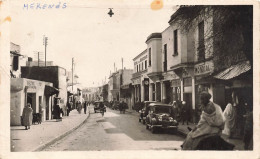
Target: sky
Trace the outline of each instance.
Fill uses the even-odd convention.
[[[47,57],[47,61],[53,61],[57,65],[71,72],[72,58],[74,58],[75,66],[75,72],[79,77],[78,81],[85,87],[90,87],[102,85],[102,80],[108,82],[108,78],[110,71],[114,72],[114,62],[118,70],[122,68],[121,58],[123,58],[125,68],[129,69],[133,69],[133,58],[142,52],[147,46],[145,42],[147,37],[154,32],[161,32],[169,26],[168,22],[171,16],[176,10],[176,6],[165,0],[162,9],[156,10],[152,10],[150,6],[152,0],[127,1],[123,0],[66,0],[62,1],[52,0],[10,0],[10,9],[12,21],[10,24],[11,28],[10,33],[12,42],[21,46],[21,54],[26,55],[30,57],[34,57],[34,52],[39,51],[44,54],[43,36],[48,36]],[[60,1],[62,6],[66,2],[66,8],[53,9],[36,9],[37,3],[41,4],[41,8],[45,4],[59,4]],[[107,8],[113,8],[114,15],[111,17],[107,14],[110,10]],[[34,8],[30,9],[31,3],[34,3]],[[28,4],[28,9],[24,7]]]

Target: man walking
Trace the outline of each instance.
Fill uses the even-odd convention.
[[[85,101],[84,104],[84,114],[86,114],[87,105],[87,101]]]

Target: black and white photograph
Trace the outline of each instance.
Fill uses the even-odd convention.
[[[217,158],[259,158],[259,70],[258,65],[259,57],[259,1],[240,2],[204,3],[181,2],[166,0],[131,1],[127,0],[8,0],[2,0],[0,4],[0,60],[1,132],[0,158],[78,158],[206,158],[210,156]]]

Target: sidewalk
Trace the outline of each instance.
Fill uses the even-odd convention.
[[[89,110],[87,110],[87,114],[84,114],[84,110],[80,115],[75,109],[70,112],[70,116],[64,116],[61,122],[56,122],[56,119],[51,120],[47,120],[38,125],[39,124],[33,125],[32,124],[31,129],[27,130],[26,131],[24,126],[12,126],[11,129],[11,152],[30,151],[39,151],[70,133],[74,130],[78,128],[80,126],[86,121],[89,116]]]
[[[244,144],[242,140],[240,139],[230,139],[225,135],[220,136],[226,141],[230,143],[235,145],[234,151],[235,150],[244,150],[243,145],[244,147]],[[189,132],[190,131],[186,128],[189,127],[193,129],[196,126],[193,124],[189,123],[189,125],[182,125],[182,123],[179,123],[178,132],[180,134],[186,137],[186,136]]]

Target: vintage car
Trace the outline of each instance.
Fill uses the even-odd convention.
[[[149,104],[157,102],[155,101],[144,101],[144,105],[142,109],[140,110],[139,111],[140,115],[139,116],[139,122],[142,122],[144,125],[145,123],[146,119],[145,121],[147,114],[148,116],[148,112],[147,108],[149,105]]]
[[[118,101],[114,101],[113,105],[112,106],[113,111],[114,110],[118,110],[119,108],[119,106],[120,102]]]
[[[100,109],[99,104],[103,101],[95,101],[94,104],[94,111],[96,114],[99,110],[100,113]],[[104,112],[106,112],[106,106],[104,104]]]
[[[146,129],[150,129],[152,133],[155,133],[156,130],[160,128],[165,129],[170,129],[176,131],[178,127],[178,123],[177,121],[173,119],[172,114],[173,116],[173,109],[172,105],[165,104],[159,103],[151,103],[147,108],[148,114],[146,118]]]

